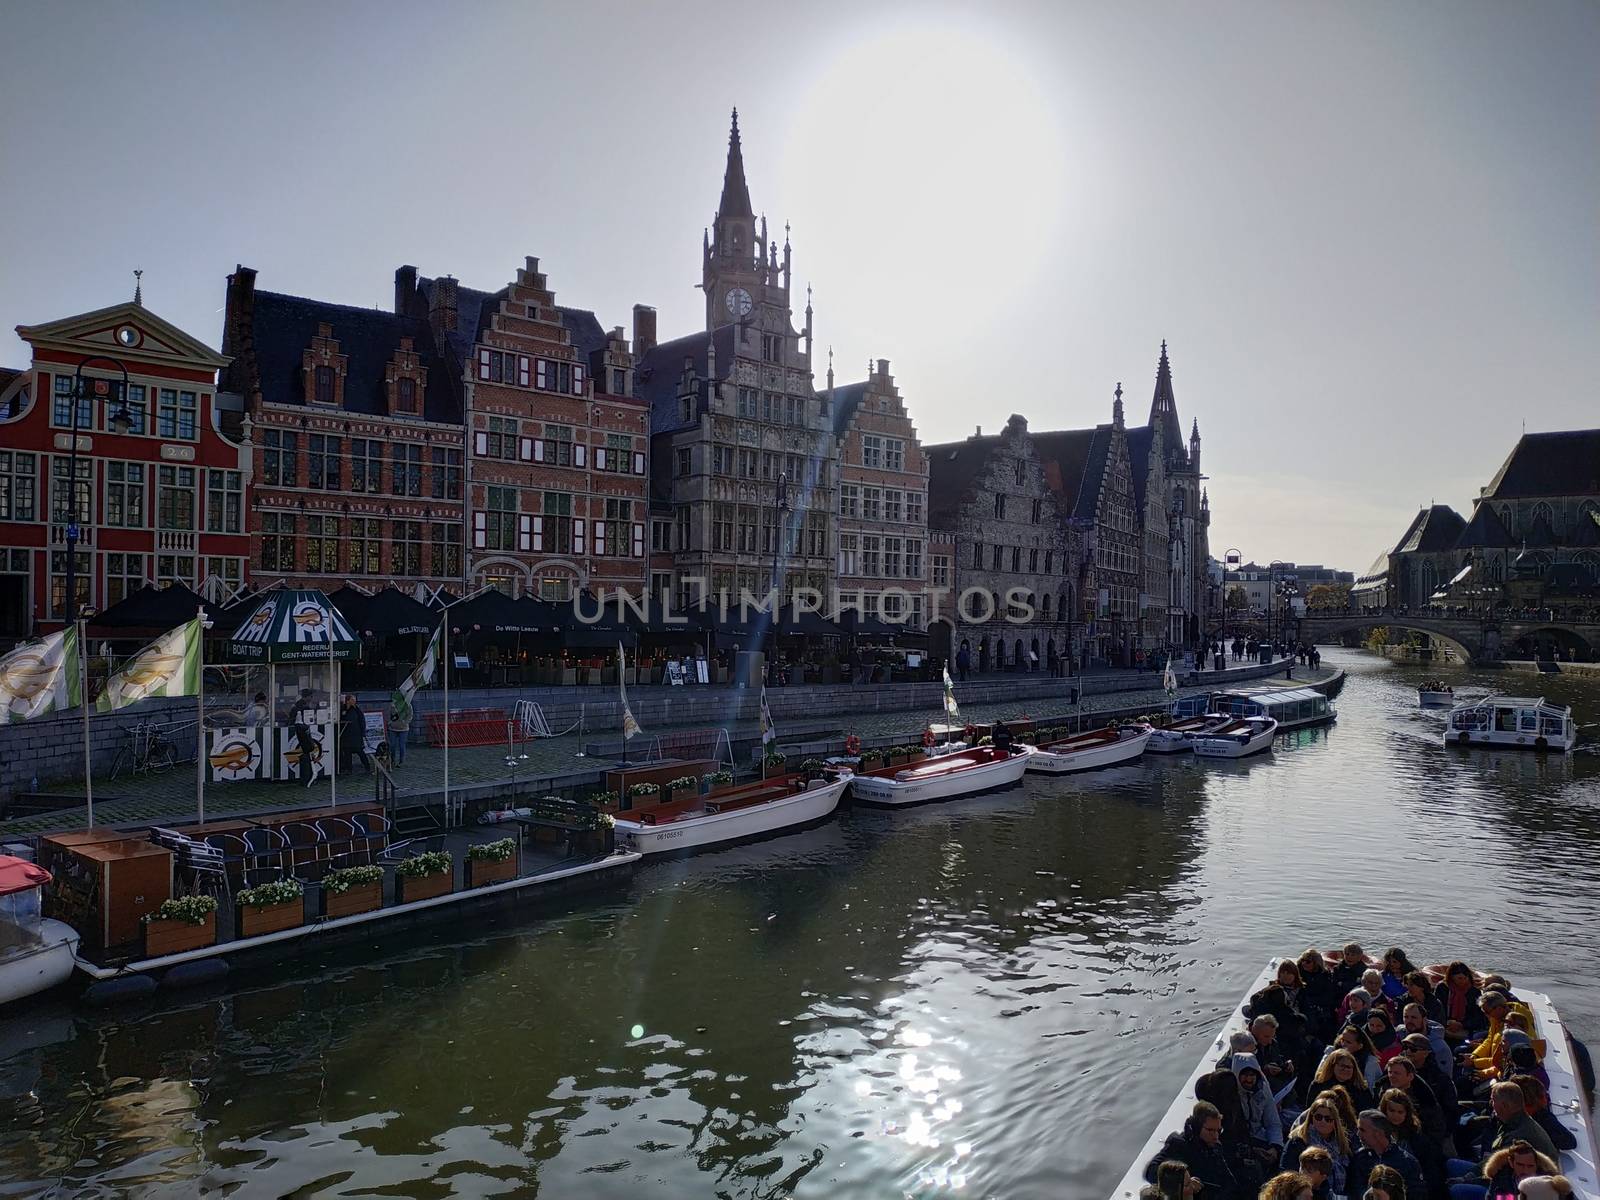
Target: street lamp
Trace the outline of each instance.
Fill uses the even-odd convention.
[[[1269,644],[1273,644],[1273,612],[1278,593],[1277,568],[1289,565],[1282,560],[1272,560],[1269,564],[1269,588],[1267,596],[1267,639]]]
[[[1237,548],[1228,548],[1224,554],[1222,576],[1222,611],[1220,640],[1225,663],[1228,655],[1228,642],[1226,636],[1226,622],[1229,598],[1227,577],[1229,563],[1242,564],[1242,552]],[[1202,670],[1203,662],[1204,649],[1202,650]]]
[[[790,510],[786,472],[780,472],[777,482],[774,504],[774,538],[772,550],[773,556],[771,591],[774,598],[770,623],[772,647],[768,671],[776,663],[777,651],[778,622],[781,617],[782,601],[780,578],[780,549],[783,544],[785,528],[785,516]]]
[[[104,356],[92,356],[81,361],[75,374],[71,396],[66,543],[67,551],[64,615],[66,625],[70,627],[77,619],[76,573],[76,550],[80,537],[77,476],[79,416],[83,400],[89,400],[96,404],[116,404],[107,420],[113,432],[126,435],[134,424],[127,403],[128,373],[125,365],[118,360]],[[84,369],[93,363],[104,363],[116,368],[122,376],[120,391],[114,389],[112,380],[85,377]],[[93,486],[91,481],[89,492],[92,519]]]

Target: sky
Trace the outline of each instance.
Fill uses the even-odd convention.
[[[538,256],[560,303],[595,310],[604,326],[629,325],[635,302],[657,307],[662,340],[702,327],[699,243],[719,196],[730,108],[738,106],[751,199],[776,228],[791,222],[796,283],[813,286],[818,353],[834,348],[840,383],[864,377],[869,359],[887,357],[924,442],[955,440],[1021,412],[1035,430],[1105,422],[1119,381],[1135,421],[1147,413],[1161,340],[1168,340],[1180,419],[1199,421],[1213,515],[1212,550],[1363,570],[1430,501],[1467,508],[1522,432],[1600,425],[1600,4],[1571,2],[939,4],[473,3],[98,4],[9,0],[2,9],[11,52],[0,78],[0,366],[27,365],[15,328],[105,306],[128,296],[140,267],[147,306],[214,346],[220,344],[225,278],[238,262],[258,269],[259,288],[389,308],[394,268],[404,263],[487,290],[505,285],[527,254]]]

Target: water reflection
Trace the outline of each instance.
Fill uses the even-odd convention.
[[[1443,958],[1465,949],[1536,987],[1552,987],[1580,1030],[1600,1025],[1600,1001],[1569,979],[1597,950],[1600,760],[1445,749],[1436,717],[1416,710],[1413,673],[1367,656],[1344,655],[1352,671],[1337,726],[1284,734],[1271,755],[1236,761],[1153,760],[1089,775],[1034,778],[1010,793],[903,812],[856,810],[801,836],[645,868],[627,898],[537,923],[487,915],[461,945],[435,930],[423,944],[331,950],[237,980],[229,993],[119,1013],[38,1009],[31,1041],[0,1025],[0,1172],[25,1196],[58,1186],[75,1194],[192,1195],[197,1186],[252,1194],[675,1195],[1103,1195],[1264,956],[1353,936]]]

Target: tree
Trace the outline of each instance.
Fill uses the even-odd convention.
[[[1226,597],[1226,608],[1237,611],[1248,609],[1249,605],[1248,595],[1245,588],[1239,584],[1234,584],[1229,587]]]
[[[1349,607],[1351,585],[1343,583],[1319,583],[1309,589],[1306,599],[1307,607],[1311,609],[1343,609]]]

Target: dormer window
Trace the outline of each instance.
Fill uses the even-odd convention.
[[[332,407],[342,407],[344,379],[348,360],[340,351],[339,341],[333,336],[332,325],[319,322],[318,332],[302,355],[303,393],[307,403]]]
[[[335,372],[331,366],[320,366],[314,369],[315,387],[314,399],[316,403],[331,405],[335,402]]]
[[[398,346],[385,370],[388,410],[392,415],[420,416],[422,400],[426,389],[427,369],[420,365],[420,358],[410,337],[402,337]]]
[[[403,378],[397,381],[395,407],[397,412],[405,414],[415,414],[417,410],[416,397],[416,382],[410,378]]]

